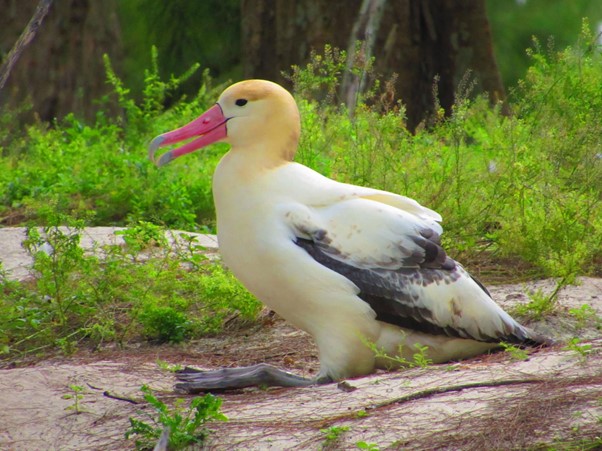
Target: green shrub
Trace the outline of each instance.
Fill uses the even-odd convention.
[[[147,338],[156,340],[161,343],[167,342],[178,343],[184,340],[189,333],[191,325],[185,313],[177,310],[169,306],[145,306],[138,318],[143,327],[143,333]]]
[[[291,76],[302,117],[302,133],[297,160],[337,180],[384,189],[412,197],[444,216],[444,244],[453,257],[471,262],[485,252],[489,258],[505,257],[528,263],[542,276],[559,276],[571,280],[575,275],[595,272],[602,257],[602,150],[600,143],[602,128],[602,56],[586,23],[578,45],[561,51],[542,50],[536,41],[529,53],[533,64],[511,97],[512,117],[504,116],[483,97],[469,98],[470,80],[465,81],[449,119],[437,113],[412,135],[406,130],[403,105],[381,105],[379,93],[388,86],[375,80],[352,112],[338,105],[337,91],[346,68],[345,53],[329,47],[304,68],[294,68]],[[57,211],[94,225],[125,225],[143,221],[186,230],[213,230],[215,224],[210,178],[225,147],[219,144],[179,160],[159,171],[146,158],[146,144],[155,135],[188,122],[215,101],[222,87],[212,87],[207,72],[196,99],[183,99],[164,112],[164,99],[197,68],[164,83],[158,76],[157,54],[153,49],[151,69],[145,72],[144,100],[137,104],[107,62],[107,76],[124,111],[118,119],[99,115],[95,124],[84,124],[72,116],[50,128],[35,124],[27,129],[27,135],[8,142],[0,162],[0,220],[12,224],[33,221],[44,226]],[[373,79],[370,62],[351,69],[365,72]]]
[[[55,348],[69,354],[82,345],[95,347],[109,342],[124,343],[145,339],[162,342],[179,342],[186,338],[197,337],[220,331],[225,320],[237,316],[244,320],[253,320],[259,309],[259,302],[239,284],[234,277],[217,263],[200,257],[202,250],[190,240],[186,247],[171,249],[164,238],[165,231],[151,224],[141,223],[123,233],[126,238],[126,246],[114,245],[106,246],[88,256],[79,245],[83,221],[70,222],[70,229],[49,226],[42,229],[29,228],[25,245],[34,259],[34,279],[22,282],[11,281],[0,271],[0,353],[7,359]]]
[[[186,400],[177,398],[175,405],[171,408],[154,396],[149,387],[141,386],[145,401],[155,410],[155,415],[151,415],[146,412],[138,412],[147,417],[149,421],[144,421],[130,416],[130,427],[124,436],[128,439],[135,436],[136,450],[152,450],[163,433],[168,434],[167,448],[171,450],[183,450],[193,444],[202,445],[209,432],[204,426],[210,421],[227,421],[227,417],[220,412],[221,399],[209,394],[191,399],[188,409],[185,406]]]
[[[421,128],[412,136],[405,130],[403,109],[393,109],[383,115],[378,108],[360,104],[352,117],[344,110],[316,106],[314,95],[305,86],[309,80],[317,86],[339,86],[330,76],[316,70],[317,63],[307,68],[309,76],[296,75],[302,82],[304,98],[299,101],[303,124],[298,160],[340,181],[371,186],[407,195],[440,212],[444,219],[446,247],[454,257],[471,259],[486,251],[494,256],[520,259],[538,268],[540,275],[567,277],[570,281],[577,274],[595,272],[595,263],[602,258],[602,152],[599,138],[602,134],[602,57],[586,23],[578,46],[560,52],[542,51],[537,44],[530,52],[534,64],[513,96],[513,117],[504,117],[497,108],[491,109],[485,97],[470,98],[464,93],[459,93],[450,118],[434,117],[430,129]],[[341,77],[338,68],[334,75]]]
[[[145,220],[189,230],[202,230],[204,225],[211,226],[214,213],[211,192],[211,175],[222,151],[219,146],[199,154],[202,160],[191,158],[176,171],[158,171],[147,158],[146,145],[153,136],[176,127],[198,115],[215,100],[222,87],[213,88],[208,73],[204,73],[203,83],[196,98],[188,102],[182,102],[169,111],[163,112],[163,102],[167,93],[174,90],[199,67],[194,67],[181,77],[165,82],[159,80],[156,51],[153,51],[153,68],[146,72],[145,98],[138,106],[113,71],[107,57],[106,62],[108,78],[123,109],[123,116],[111,119],[100,113],[95,124],[84,124],[72,115],[50,128],[37,124],[28,127],[24,146],[20,139],[11,143],[0,160],[0,218],[7,216],[9,225],[32,220],[39,224],[48,224],[47,213],[57,211],[76,217],[93,210],[95,215],[88,220],[89,225],[122,225],[140,220]]]

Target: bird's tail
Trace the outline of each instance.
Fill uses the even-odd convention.
[[[520,327],[515,329],[514,333],[507,339],[501,340],[510,344],[517,345],[521,347],[550,347],[558,343],[554,340],[544,335],[534,331],[531,329],[521,325]]]

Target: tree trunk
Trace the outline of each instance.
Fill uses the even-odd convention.
[[[355,55],[364,62],[369,61],[372,57],[374,53],[374,47],[387,0],[363,0],[359,14],[353,26],[347,49],[347,55],[353,55],[356,51],[356,43],[361,42],[362,44],[359,50],[360,55]],[[351,71],[354,64],[354,58],[348,58],[347,71],[344,76],[341,88],[342,97],[350,112],[353,112],[356,106],[358,96],[365,88],[367,74],[364,72],[360,74],[356,74]]]
[[[111,91],[106,82],[101,54],[106,53],[118,61],[121,55],[120,35],[114,0],[99,1],[83,0],[61,0],[54,3],[39,30],[35,39],[23,52],[12,70],[6,86],[0,94],[0,104],[15,107],[28,100],[32,103],[33,113],[43,120],[48,121],[62,117],[71,112],[89,119],[93,118],[97,107],[95,101]],[[0,0],[0,48],[3,57],[11,49],[31,18],[38,3],[36,0]]]
[[[386,79],[396,73],[395,90],[406,106],[408,128],[413,129],[430,116],[438,102],[449,115],[463,79],[469,70],[474,79],[476,91],[487,91],[492,102],[505,101],[505,92],[493,53],[491,33],[486,13],[484,0],[461,2],[450,0],[398,0],[386,2],[373,48],[376,60],[375,71]],[[304,0],[293,2],[282,0],[242,0],[242,46],[244,74],[246,78],[266,78],[287,85],[281,71],[288,71],[293,64],[300,65],[307,64],[311,49],[321,52],[327,43],[339,48],[348,48],[363,2],[359,0],[348,1]],[[437,103],[433,99],[433,92],[437,93]]]
[[[461,82],[468,75],[474,79],[476,92],[487,92],[492,102],[505,101],[505,92],[493,51],[491,33],[486,13],[484,0],[461,2],[450,0],[407,0],[394,2],[392,14],[384,14],[388,22],[382,26],[389,31],[389,37],[381,36],[381,47],[385,53],[376,62],[377,71],[386,72],[388,67],[399,73],[396,87],[407,109],[409,127],[413,128],[432,113],[435,106],[433,95],[435,81],[439,103],[449,115],[457,94],[463,95]]]
[[[286,84],[282,71],[289,71],[292,65],[307,62],[311,50],[322,51],[326,42],[340,48],[346,48],[349,35],[361,2],[356,0],[352,1],[338,0],[304,0],[300,1],[276,0],[241,0],[242,24],[242,56],[243,70],[245,78],[263,78]]]
[[[52,0],[41,0],[36,8],[34,14],[17,41],[4,60],[0,68],[0,91],[3,89],[8,79],[13,68],[23,51],[34,38],[40,26],[48,12],[52,2]]]

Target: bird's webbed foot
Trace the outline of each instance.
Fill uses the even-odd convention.
[[[255,386],[266,387],[274,386],[287,387],[302,387],[329,382],[323,378],[317,379],[308,379],[279,369],[269,364],[262,363],[253,366],[233,368],[226,368],[218,370],[204,371],[188,367],[175,373],[180,382],[175,385],[176,390],[192,393],[229,390]]]

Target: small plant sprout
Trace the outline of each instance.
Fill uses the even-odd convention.
[[[209,259],[205,254],[207,249],[198,243],[198,238],[193,235],[182,233],[179,236],[183,245],[177,248],[178,256],[185,262],[190,265],[192,269],[197,270],[202,269],[203,265],[207,265]]]
[[[511,344],[505,342],[501,342],[500,345],[505,352],[509,354],[512,360],[521,361],[527,360],[529,358],[529,354],[525,350]]]
[[[151,247],[166,247],[168,243],[165,234],[164,228],[148,222],[143,221],[139,221],[136,225],[116,232],[115,234],[122,237],[132,255],[136,255],[145,249]]]
[[[368,414],[366,410],[362,409],[356,412],[356,418],[364,418],[368,416]]]
[[[570,340],[563,349],[573,351],[579,355],[582,360],[585,360],[592,352],[592,344],[581,344],[581,339],[575,337]]]
[[[547,295],[540,289],[529,293],[530,301],[526,304],[518,305],[514,308],[514,312],[516,315],[528,318],[532,320],[540,320],[547,314],[551,313],[555,306],[555,297],[556,291],[551,295]]]
[[[357,449],[371,451],[377,451],[380,449],[378,445],[374,443],[370,443],[363,441],[358,441],[360,442],[356,442],[356,445]]]
[[[144,385],[140,387],[145,399],[155,410],[155,415],[151,415],[145,412],[138,412],[148,417],[149,422],[130,417],[130,427],[125,434],[126,439],[136,435],[135,445],[137,449],[142,450],[151,449],[168,428],[169,432],[168,449],[173,450],[181,450],[192,444],[202,445],[209,432],[202,426],[211,421],[227,421],[227,417],[220,412],[221,399],[209,394],[202,397],[196,397],[191,400],[188,408],[185,407],[186,399],[177,399],[172,409],[155,397],[148,386]]]
[[[164,361],[160,359],[157,359],[156,362],[157,365],[161,370],[174,373],[182,369],[182,365],[178,364],[171,364],[168,362]]]
[[[322,449],[327,449],[335,445],[337,441],[338,441],[342,434],[350,430],[350,426],[333,426],[319,430],[325,435],[325,439],[322,445]]]
[[[585,327],[589,321],[593,321],[599,324],[602,322],[602,320],[597,314],[596,310],[588,304],[584,304],[577,308],[573,308],[569,309],[569,314],[577,320],[576,328],[579,330]]]
[[[363,340],[365,345],[369,347],[374,353],[376,358],[384,361],[389,369],[402,367],[409,368],[414,368],[416,367],[425,368],[433,364],[432,360],[428,356],[428,346],[424,346],[419,343],[414,343],[412,346],[415,351],[412,355],[411,361],[404,357],[404,349],[403,345],[400,345],[398,351],[398,355],[394,357],[387,354],[382,348],[378,348],[375,343],[370,342],[367,340]]]
[[[413,346],[416,351],[413,355],[413,362],[415,366],[422,368],[426,368],[431,365],[432,365],[433,361],[427,357],[428,351],[428,346],[422,345],[417,343]]]
[[[89,411],[81,407],[81,402],[83,398],[84,387],[77,385],[72,384],[68,387],[71,392],[63,395],[61,399],[73,400],[73,403],[65,408],[65,410],[69,410],[76,414],[78,414]]]

